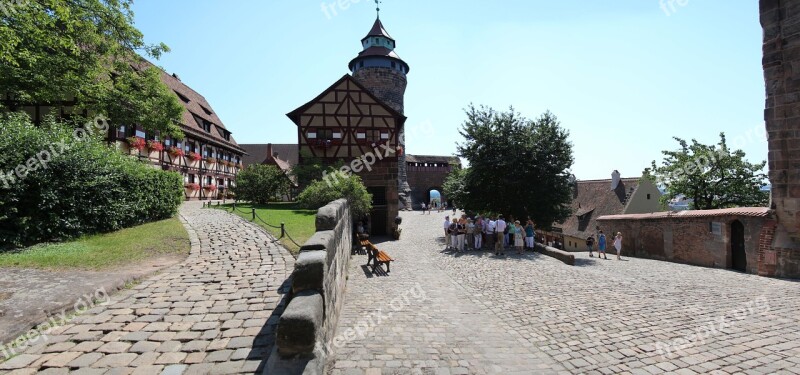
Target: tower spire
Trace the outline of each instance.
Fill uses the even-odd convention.
[[[376,5],[377,19],[381,18],[380,17],[380,3],[383,1],[379,0],[375,0]]]

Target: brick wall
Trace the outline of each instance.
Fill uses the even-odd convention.
[[[411,195],[415,207],[420,207],[421,202],[429,203],[429,189],[433,188],[438,189],[441,194],[441,188],[447,176],[450,172],[450,167],[408,167],[408,182],[412,190]],[[448,200],[442,195],[443,201]]]
[[[623,232],[622,256],[628,256],[668,261],[717,268],[732,268],[731,241],[731,224],[737,220],[743,224],[746,259],[746,269],[748,273],[761,274],[762,245],[769,235],[768,224],[771,219],[763,217],[755,217],[728,215],[698,218],[667,217],[648,219],[635,218],[631,219],[611,219],[599,218],[598,222],[611,239],[616,232]],[[719,233],[712,233],[712,223],[719,223]],[[614,253],[613,246],[609,246],[610,253]]]

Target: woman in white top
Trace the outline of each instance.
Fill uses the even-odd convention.
[[[622,241],[623,237],[621,233],[622,232],[618,232],[615,237],[614,240],[614,246],[616,250],[617,254],[617,259],[621,261],[621,255]]]

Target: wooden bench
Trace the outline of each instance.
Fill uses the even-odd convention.
[[[367,266],[369,266],[372,262],[372,272],[375,273],[378,267],[385,263],[386,266],[386,272],[389,273],[390,271],[390,262],[395,260],[385,252],[378,249],[375,245],[371,243],[367,240],[365,246],[367,250],[368,257]]]

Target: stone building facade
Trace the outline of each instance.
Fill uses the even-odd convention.
[[[771,206],[775,211],[776,222],[771,247],[765,251],[765,270],[778,277],[800,277],[800,168],[800,96],[800,28],[800,0],[760,0],[760,18],[763,29],[763,65],[766,87],[766,106],[764,114],[768,136],[769,148],[768,160],[771,189]]]
[[[446,178],[453,169],[462,165],[459,158],[451,156],[411,155],[406,155],[406,163],[408,183],[411,191],[410,194],[414,208],[420,208],[423,201],[427,206],[431,201],[431,192],[435,190],[441,193],[442,202],[447,200],[442,191],[442,186]]]
[[[737,208],[713,210],[691,210],[672,212],[659,212],[647,214],[609,215],[598,218],[599,225],[605,229],[610,240],[617,231],[623,234],[622,255],[636,257],[655,259],[701,266],[736,270],[748,273],[770,276],[770,272],[765,255],[766,245],[771,237],[772,219],[769,208]],[[609,246],[609,253],[615,253],[613,246]]]

